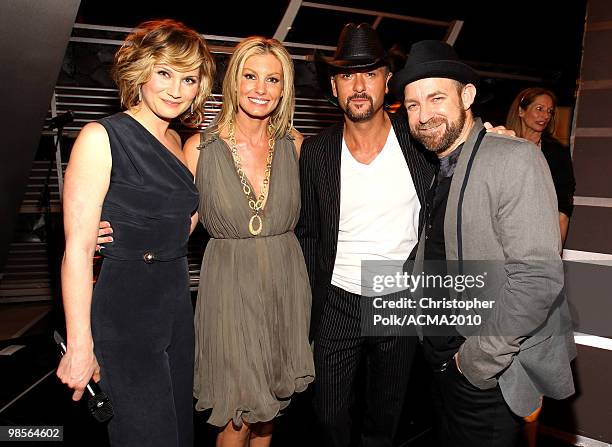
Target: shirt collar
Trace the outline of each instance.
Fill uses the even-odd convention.
[[[452,152],[439,160],[439,167],[438,178],[445,178],[452,177],[460,154],[464,144],[462,143]]]

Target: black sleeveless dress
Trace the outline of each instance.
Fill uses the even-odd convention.
[[[94,292],[91,313],[95,353],[101,368],[101,386],[112,400],[115,414],[109,425],[109,434],[112,446],[193,446],[193,408],[192,397],[194,346],[193,314],[189,290],[188,264],[186,257],[191,215],[198,205],[198,195],[191,173],[178,159],[135,119],[123,112],[98,121],[108,132],[112,156],[112,167],[110,185],[103,204],[102,219],[110,221],[114,231],[114,241],[102,250],[104,260]]]

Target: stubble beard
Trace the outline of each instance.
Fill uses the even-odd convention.
[[[347,97],[343,110],[347,117],[353,122],[360,122],[369,120],[374,114],[373,100],[368,94],[364,93],[358,93]],[[369,106],[365,110],[355,111],[350,107],[350,102],[354,99],[367,99],[369,102]]]

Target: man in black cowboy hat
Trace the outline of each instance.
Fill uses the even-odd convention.
[[[569,363],[575,354],[567,304],[562,293],[563,269],[559,254],[561,249],[555,191],[545,159],[538,148],[525,140],[486,133],[480,119],[473,116],[471,111],[479,78],[471,67],[461,62],[451,46],[439,41],[423,41],[413,44],[405,67],[395,74],[390,87],[405,102],[411,134],[439,158],[440,167],[428,195],[425,228],[419,242],[415,271],[419,271],[422,260],[448,261],[461,272],[474,265],[467,262],[478,260],[487,272],[487,298],[495,301],[490,313],[476,311],[485,323],[476,328],[454,327],[439,337],[423,336],[424,353],[434,371],[434,403],[438,433],[443,447],[514,446],[521,418],[534,412],[541,404],[542,395],[563,399],[575,392]]]
[[[347,24],[341,33],[334,57],[322,59],[329,70],[327,81],[337,102],[344,113],[344,121],[303,142],[300,161],[302,201],[301,214],[296,233],[302,245],[313,292],[313,303],[310,334],[313,340],[316,375],[314,404],[328,445],[348,446],[354,431],[350,420],[351,404],[354,399],[354,386],[359,364],[366,363],[365,413],[359,435],[362,446],[391,446],[401,411],[417,337],[367,337],[362,334],[360,300],[366,285],[361,283],[361,260],[406,260],[416,246],[422,219],[422,205],[435,170],[424,151],[417,151],[411,142],[405,119],[389,115],[382,109],[390,71],[380,39],[368,24]]]

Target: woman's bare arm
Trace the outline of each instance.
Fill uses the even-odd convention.
[[[64,187],[64,204],[63,211],[66,246],[61,269],[62,291],[66,319],[67,339],[67,352],[61,361],[57,371],[58,377],[71,388],[75,389],[73,400],[79,400],[88,381],[93,376],[95,380],[99,380],[99,368],[93,350],[90,313],[93,288],[93,273],[92,262],[103,201],[109,186],[112,161],[108,136],[103,126],[97,123],[90,123],[84,127],[74,144],[66,172]]]

